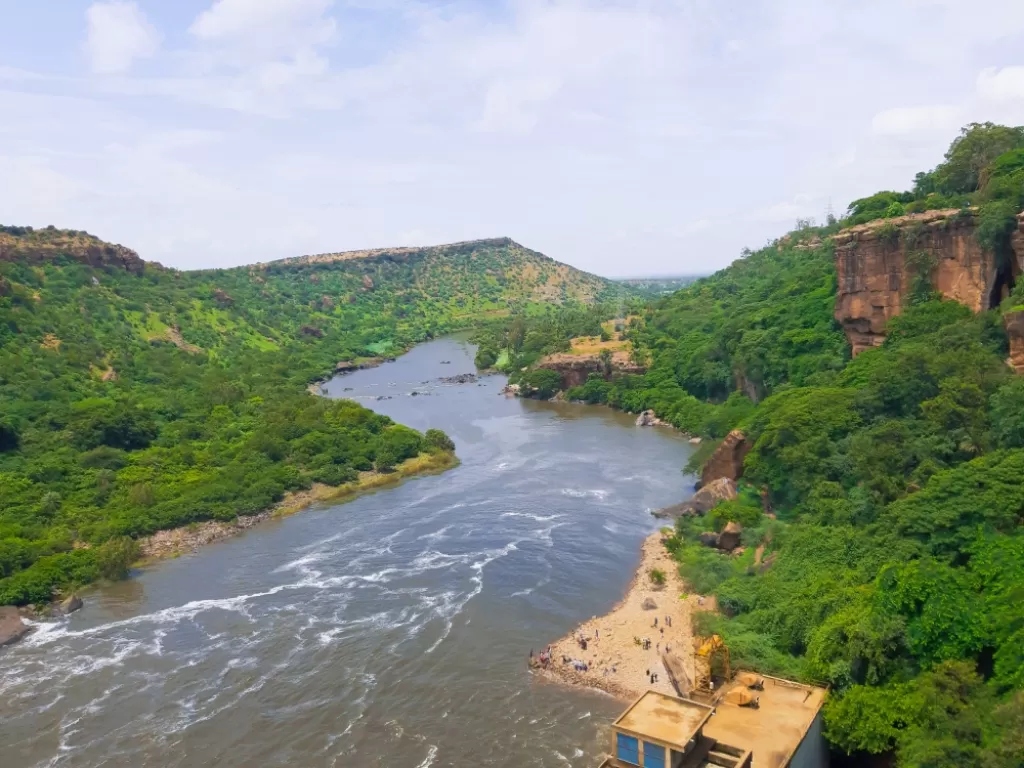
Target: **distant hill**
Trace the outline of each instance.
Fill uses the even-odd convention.
[[[0,263],[5,262],[9,290],[39,292],[32,279],[22,280],[18,265],[75,272],[85,282],[92,300],[102,296],[138,341],[151,342],[167,341],[180,347],[216,351],[238,346],[268,350],[325,338],[340,357],[381,354],[486,317],[499,316],[535,304],[584,304],[619,300],[637,291],[563,264],[506,238],[482,240],[419,248],[394,248],[310,255],[228,269],[177,271],[142,259],[133,251],[77,231],[4,227],[0,229]],[[50,311],[61,309],[47,301],[32,314],[53,321]]]
[[[674,292],[691,284],[705,276],[703,275],[684,275],[682,276],[663,276],[620,278],[615,281],[621,284],[648,296],[663,296]]]

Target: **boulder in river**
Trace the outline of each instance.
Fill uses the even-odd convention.
[[[737,497],[737,491],[735,483],[727,478],[720,478],[701,487],[691,499],[682,503],[656,511],[652,513],[655,517],[664,518],[676,518],[684,516],[703,516],[722,501],[732,500]]]
[[[24,623],[22,618],[17,609],[13,606],[0,606],[0,646],[7,645],[18,641],[31,631],[31,626]]]
[[[668,423],[663,421],[658,418],[653,410],[644,410],[637,418],[635,423],[637,427],[654,426],[670,426]]]
[[[62,600],[59,606],[62,613],[67,615],[81,609],[83,605],[82,599],[76,594],[73,594]]]

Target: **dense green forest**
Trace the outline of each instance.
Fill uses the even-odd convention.
[[[978,315],[922,286],[907,298],[883,345],[852,358],[845,337],[833,318],[837,278],[829,236],[845,226],[932,208],[978,206],[978,240],[1003,258],[1015,215],[1024,207],[1024,130],[984,124],[968,126],[934,171],[918,175],[911,193],[884,192],[852,203],[846,219],[800,229],[650,307],[626,335],[652,355],[646,375],[597,376],[566,393],[571,399],[605,403],[633,412],[653,408],[660,417],[704,439],[704,457],[731,428],[742,428],[751,444],[737,501],[723,503],[705,518],[681,519],[669,543],[695,592],[715,594],[721,613],[700,615],[700,631],[721,633],[737,665],[828,684],[833,690],[826,708],[826,733],[834,748],[864,765],[870,755],[891,754],[902,768],[1024,766],[1024,382],[1006,367],[1007,341],[998,309]],[[743,525],[744,554],[731,556],[698,544],[698,534],[735,520]],[[1002,309],[1024,303],[1020,282]]]
[[[200,520],[227,520],[265,510],[289,491],[308,488],[313,481],[339,486],[367,470],[387,471],[422,452],[450,450],[449,438],[434,431],[420,434],[350,402],[309,396],[306,386],[330,374],[338,362],[399,353],[413,343],[512,310],[534,312],[539,302],[575,304],[624,295],[622,287],[570,268],[504,239],[443,247],[329,255],[226,270],[180,272],[142,261],[132,252],[79,232],[0,228],[0,604],[45,602],[59,589],[123,573],[135,557],[137,537]]]

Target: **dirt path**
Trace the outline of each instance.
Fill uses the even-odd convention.
[[[654,533],[643,542],[640,564],[624,599],[609,614],[589,620],[551,646],[551,663],[545,668],[537,667],[538,671],[567,684],[600,689],[620,698],[632,699],[649,689],[671,694],[676,694],[661,658],[666,648],[691,681],[694,675],[691,617],[697,606],[698,596],[689,595],[678,573],[678,567],[662,544],[660,533]],[[657,568],[667,577],[664,586],[658,587],[650,580],[650,570]],[[572,662],[563,663],[563,657],[588,664],[587,671],[577,671]],[[650,638],[650,650],[645,650],[633,638]],[[657,607],[649,610],[642,607],[649,598]],[[657,681],[651,685],[648,672],[657,673]],[[587,650],[582,650],[579,637],[587,638]]]

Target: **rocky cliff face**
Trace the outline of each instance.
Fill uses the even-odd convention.
[[[538,362],[537,367],[549,369],[557,371],[562,377],[561,389],[565,390],[571,387],[584,385],[590,373],[604,373],[604,364],[597,355],[583,354],[557,353],[546,357]],[[646,371],[646,367],[630,362],[627,352],[615,352],[612,357],[611,364],[612,373],[642,374]]]
[[[701,475],[702,484],[706,486],[721,478],[727,478],[732,481],[736,481],[742,476],[744,460],[751,447],[743,432],[739,430],[732,430],[717,448],[708,461],[704,464]]]
[[[1010,353],[1007,362],[1017,374],[1024,374],[1024,310],[1015,310],[1004,314],[1003,320],[1010,344]]]
[[[65,257],[93,267],[107,267],[120,268],[136,274],[143,273],[145,263],[136,252],[123,246],[104,242],[84,232],[67,230],[47,229],[30,231],[22,228],[11,228],[12,232],[0,230],[0,261],[40,263],[61,257]]]
[[[916,214],[868,223],[842,231],[833,238],[838,276],[838,292],[835,315],[849,339],[854,355],[883,341],[887,320],[900,313],[903,303],[913,290],[915,281],[927,272],[932,285],[945,296],[978,311],[989,309],[1003,299],[1021,271],[1019,261],[1024,254],[1024,248],[1019,249],[1012,263],[1000,266],[992,253],[982,248],[976,236],[977,221],[974,215],[954,209]],[[1021,229],[1014,237],[1015,245],[1024,246],[1024,224],[1022,220]]]

